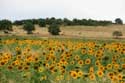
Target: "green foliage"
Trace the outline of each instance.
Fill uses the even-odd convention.
[[[34,26],[30,21],[29,23],[28,21],[24,23],[24,25],[23,29],[27,31],[27,34],[32,34],[32,31],[36,29],[35,28]]]
[[[123,35],[121,31],[114,31],[112,35],[117,38],[118,38],[118,37]]]
[[[7,30],[12,31],[12,22],[8,20],[1,20],[0,23],[0,30]]]
[[[113,24],[112,21],[104,20],[100,20],[86,19],[80,19],[74,18],[73,20],[66,18],[63,19],[59,18],[52,17],[50,18],[44,18],[34,19],[30,19],[18,20],[14,21],[14,23],[12,24],[17,25],[22,25],[26,22],[31,22],[33,24],[37,24],[41,27],[45,27],[46,25],[50,25],[54,23],[55,23],[59,25],[73,26],[77,25],[92,26],[105,26]],[[123,24],[122,20],[119,18],[118,18],[115,20],[116,24]]]
[[[17,20],[13,22],[13,25],[19,26],[17,25],[23,25],[23,21],[22,20],[18,21],[20,20]]]
[[[59,35],[60,30],[59,25],[58,25],[55,23],[51,24],[48,28],[48,32],[53,35]]]
[[[116,24],[121,24],[122,26],[123,22],[120,18],[116,18],[115,21]]]
[[[46,20],[44,19],[39,19],[38,23],[40,27],[45,27],[46,25]]]

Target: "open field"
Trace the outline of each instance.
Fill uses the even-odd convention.
[[[0,83],[124,83],[125,81],[125,41],[111,40],[107,41],[99,40],[93,40],[73,39],[66,39],[40,38],[34,38],[22,37],[17,38],[13,37],[2,37],[0,41]]]
[[[125,38],[125,25],[112,25],[108,26],[61,26],[61,30],[60,37],[72,37],[70,38],[74,37],[78,38],[76,37],[83,38],[112,38],[112,33],[117,30],[122,32],[123,34],[123,38]],[[37,25],[35,25],[36,30],[32,32],[34,33],[33,35],[39,36],[41,37],[45,37],[43,36],[47,37],[51,36],[48,32],[47,28],[42,28]],[[13,30],[15,30],[11,33],[14,35],[19,35],[23,36],[27,35],[26,33],[22,28],[22,26],[13,26]],[[3,35],[5,34],[1,32],[1,35]]]
[[[116,30],[121,31],[122,31],[123,35],[125,35],[125,25],[121,26],[120,25],[114,26],[115,25],[104,27],[100,26],[96,27],[88,26],[63,26],[61,27],[61,31],[62,31],[59,36],[53,36],[48,33],[47,28],[42,28],[36,25],[35,26],[36,30],[35,31],[34,30],[32,35],[27,35],[25,31],[22,28],[22,26],[13,26],[13,30],[14,31],[9,34],[5,34],[2,32],[0,32],[0,83],[125,83],[125,40],[123,39],[113,39],[112,36],[112,32]]]

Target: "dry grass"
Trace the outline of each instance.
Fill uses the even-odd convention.
[[[109,26],[104,26],[106,27],[100,26],[95,27],[93,26],[71,26],[61,27],[62,31],[65,35],[74,35],[72,36],[76,35],[75,36],[90,37],[112,37],[112,34],[115,30],[122,31],[123,35],[125,35],[125,25],[122,26],[118,25],[113,25]]]
[[[111,25],[109,26],[61,26],[61,31],[60,35],[64,37],[87,37],[102,38],[112,38],[112,33],[117,30],[122,32],[124,37],[125,35],[125,25]],[[37,25],[35,25],[36,30],[32,32],[35,34],[33,35],[41,36],[45,36],[49,37],[50,35],[48,32],[47,28],[42,28]],[[23,36],[28,35],[25,33],[27,32],[23,30],[22,27],[23,26],[13,26],[13,30],[12,34],[14,35],[18,35]]]

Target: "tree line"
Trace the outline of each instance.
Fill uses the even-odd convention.
[[[123,22],[120,18],[116,18],[115,21],[115,23],[111,22],[113,21],[101,20],[85,19],[76,19],[76,18],[72,20],[66,18],[62,19],[58,18],[60,19],[57,19],[53,17],[52,18],[48,18],[44,19],[43,18],[37,19],[31,19],[21,20],[17,20],[13,22],[12,22],[9,20],[0,20],[0,30],[7,30],[12,31],[12,25],[17,25],[15,26],[23,25],[23,29],[27,31],[28,34],[32,34],[32,31],[35,30],[34,24],[35,26],[36,24],[40,26],[41,27],[46,27],[48,24],[49,28],[48,26],[48,32],[49,32],[54,35],[58,35],[60,31],[59,26],[63,25],[66,26],[74,26],[78,25],[91,26],[105,26],[114,24],[118,24],[122,25],[123,23]]]

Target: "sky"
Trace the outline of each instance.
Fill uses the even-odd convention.
[[[53,17],[60,18],[67,18],[71,19],[75,18],[82,19],[84,18],[89,19],[89,18],[97,20],[109,20],[113,21],[117,18],[121,18],[124,22],[125,24],[125,0],[0,0],[0,19],[8,19],[13,21],[16,20],[26,19],[39,18]]]

